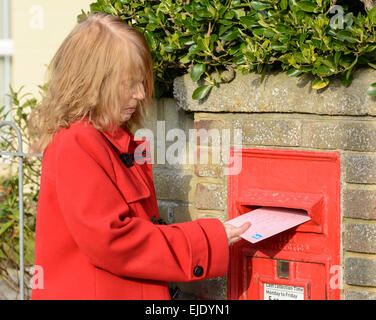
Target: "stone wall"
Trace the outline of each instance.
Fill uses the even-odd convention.
[[[347,88],[335,80],[328,87],[317,91],[311,89],[312,77],[290,78],[280,72],[266,76],[264,82],[260,84],[260,75],[238,75],[232,82],[213,89],[209,97],[200,101],[191,100],[191,95],[196,86],[191,81],[188,75],[176,79],[174,86],[175,99],[166,99],[160,100],[150,119],[165,120],[169,128],[183,128],[188,135],[189,129],[241,129],[243,134],[243,146],[247,148],[278,148],[295,150],[338,151],[341,156],[341,188],[342,244],[341,261],[343,269],[343,282],[342,299],[376,299],[376,118],[376,99],[366,95],[366,90],[370,84],[376,81],[376,72],[371,69],[362,69],[355,73],[353,83]],[[171,222],[180,222],[193,220],[199,218],[216,217],[223,221],[227,221],[227,178],[222,172],[226,165],[221,163],[212,164],[188,164],[184,165],[154,164],[154,177],[161,215]],[[196,282],[179,284],[184,291],[191,292],[204,299],[226,299],[227,289],[226,277]],[[209,156],[220,146],[220,142],[204,146]],[[148,125],[155,128],[155,121],[151,120]]]

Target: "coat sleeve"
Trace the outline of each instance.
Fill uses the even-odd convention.
[[[93,265],[122,277],[167,281],[191,281],[221,276],[227,272],[229,256],[229,251],[226,233],[223,224],[217,219],[200,219],[190,222],[167,225],[155,225],[146,219],[130,216],[130,209],[108,173],[112,166],[109,154],[105,147],[97,137],[92,134],[67,133],[61,136],[56,145],[56,189],[58,201],[65,223],[78,247]]]

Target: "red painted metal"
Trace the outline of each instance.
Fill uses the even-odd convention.
[[[340,298],[340,289],[333,285],[331,267],[340,265],[340,158],[338,152],[319,152],[288,150],[254,149],[231,149],[230,156],[237,164],[241,163],[242,168],[239,174],[228,176],[228,214],[231,219],[261,206],[282,207],[306,210],[312,219],[311,221],[255,244],[242,240],[230,248],[230,266],[228,276],[228,299],[264,299],[264,284],[275,284],[304,287],[304,299],[328,299],[335,300]],[[280,260],[288,262],[290,272],[287,278],[278,276],[277,265]]]

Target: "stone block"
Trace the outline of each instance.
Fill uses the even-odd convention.
[[[372,287],[376,287],[376,259],[372,258],[367,258],[349,257],[345,259],[344,277],[345,283],[352,285],[365,286]]]
[[[376,190],[354,190],[346,189],[342,192],[343,204],[343,216],[348,218],[369,219],[376,219]]]
[[[153,177],[156,193],[158,199],[173,200],[179,200],[188,201],[189,196],[192,186],[192,179],[193,175],[189,172],[184,172],[176,170],[156,170],[156,168],[153,172]]]
[[[366,291],[367,290],[356,291],[348,290],[350,291],[346,291],[345,294],[344,299],[347,300],[376,300],[376,292]]]
[[[376,225],[366,224],[365,223],[359,224],[348,223],[344,225],[343,237],[344,235],[344,249],[350,251],[366,253],[376,253]]]
[[[301,120],[278,119],[268,118],[262,119],[258,117],[257,118],[250,115],[245,115],[234,120],[233,121],[234,128],[239,127],[242,131],[243,144],[249,145],[282,146],[299,146],[301,143]]]
[[[196,185],[195,198],[194,202],[197,209],[216,210],[225,210],[227,202],[227,193],[224,186],[219,184],[207,183],[199,183]]]
[[[356,153],[349,153],[345,154],[341,160],[342,164],[342,168],[341,168],[344,172],[344,176],[345,182],[351,183],[368,184],[372,184],[376,183],[376,157],[375,155]]]
[[[192,93],[199,85],[191,81],[189,74],[176,78],[174,82],[174,96],[177,100],[180,108],[191,111],[216,112],[252,112],[305,113],[325,115],[376,115],[375,99],[367,95],[366,91],[371,83],[375,82],[376,70],[369,68],[363,68],[355,71],[353,83],[348,87],[343,86],[338,79],[334,79],[327,88],[319,90],[312,89],[313,76],[308,74],[301,77],[292,78],[281,72],[271,72],[267,74],[263,83],[261,83],[261,75],[254,73],[243,75],[237,72],[235,78],[232,82],[213,88],[209,96],[199,101],[192,99]]]
[[[369,121],[357,121],[338,119],[334,119],[329,121],[305,121],[303,127],[303,133],[302,146],[306,147],[322,149],[339,149],[357,151],[376,151],[376,123]]]

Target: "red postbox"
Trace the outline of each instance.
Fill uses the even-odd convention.
[[[230,220],[259,207],[275,207],[305,210],[311,218],[309,222],[254,244],[241,240],[230,249],[230,266],[228,276],[228,299],[256,300],[271,299],[332,299],[340,299],[339,275],[335,273],[340,269],[340,158],[337,152],[318,152],[287,150],[251,149],[231,149],[231,157],[241,169],[239,174],[228,176],[228,212]]]

